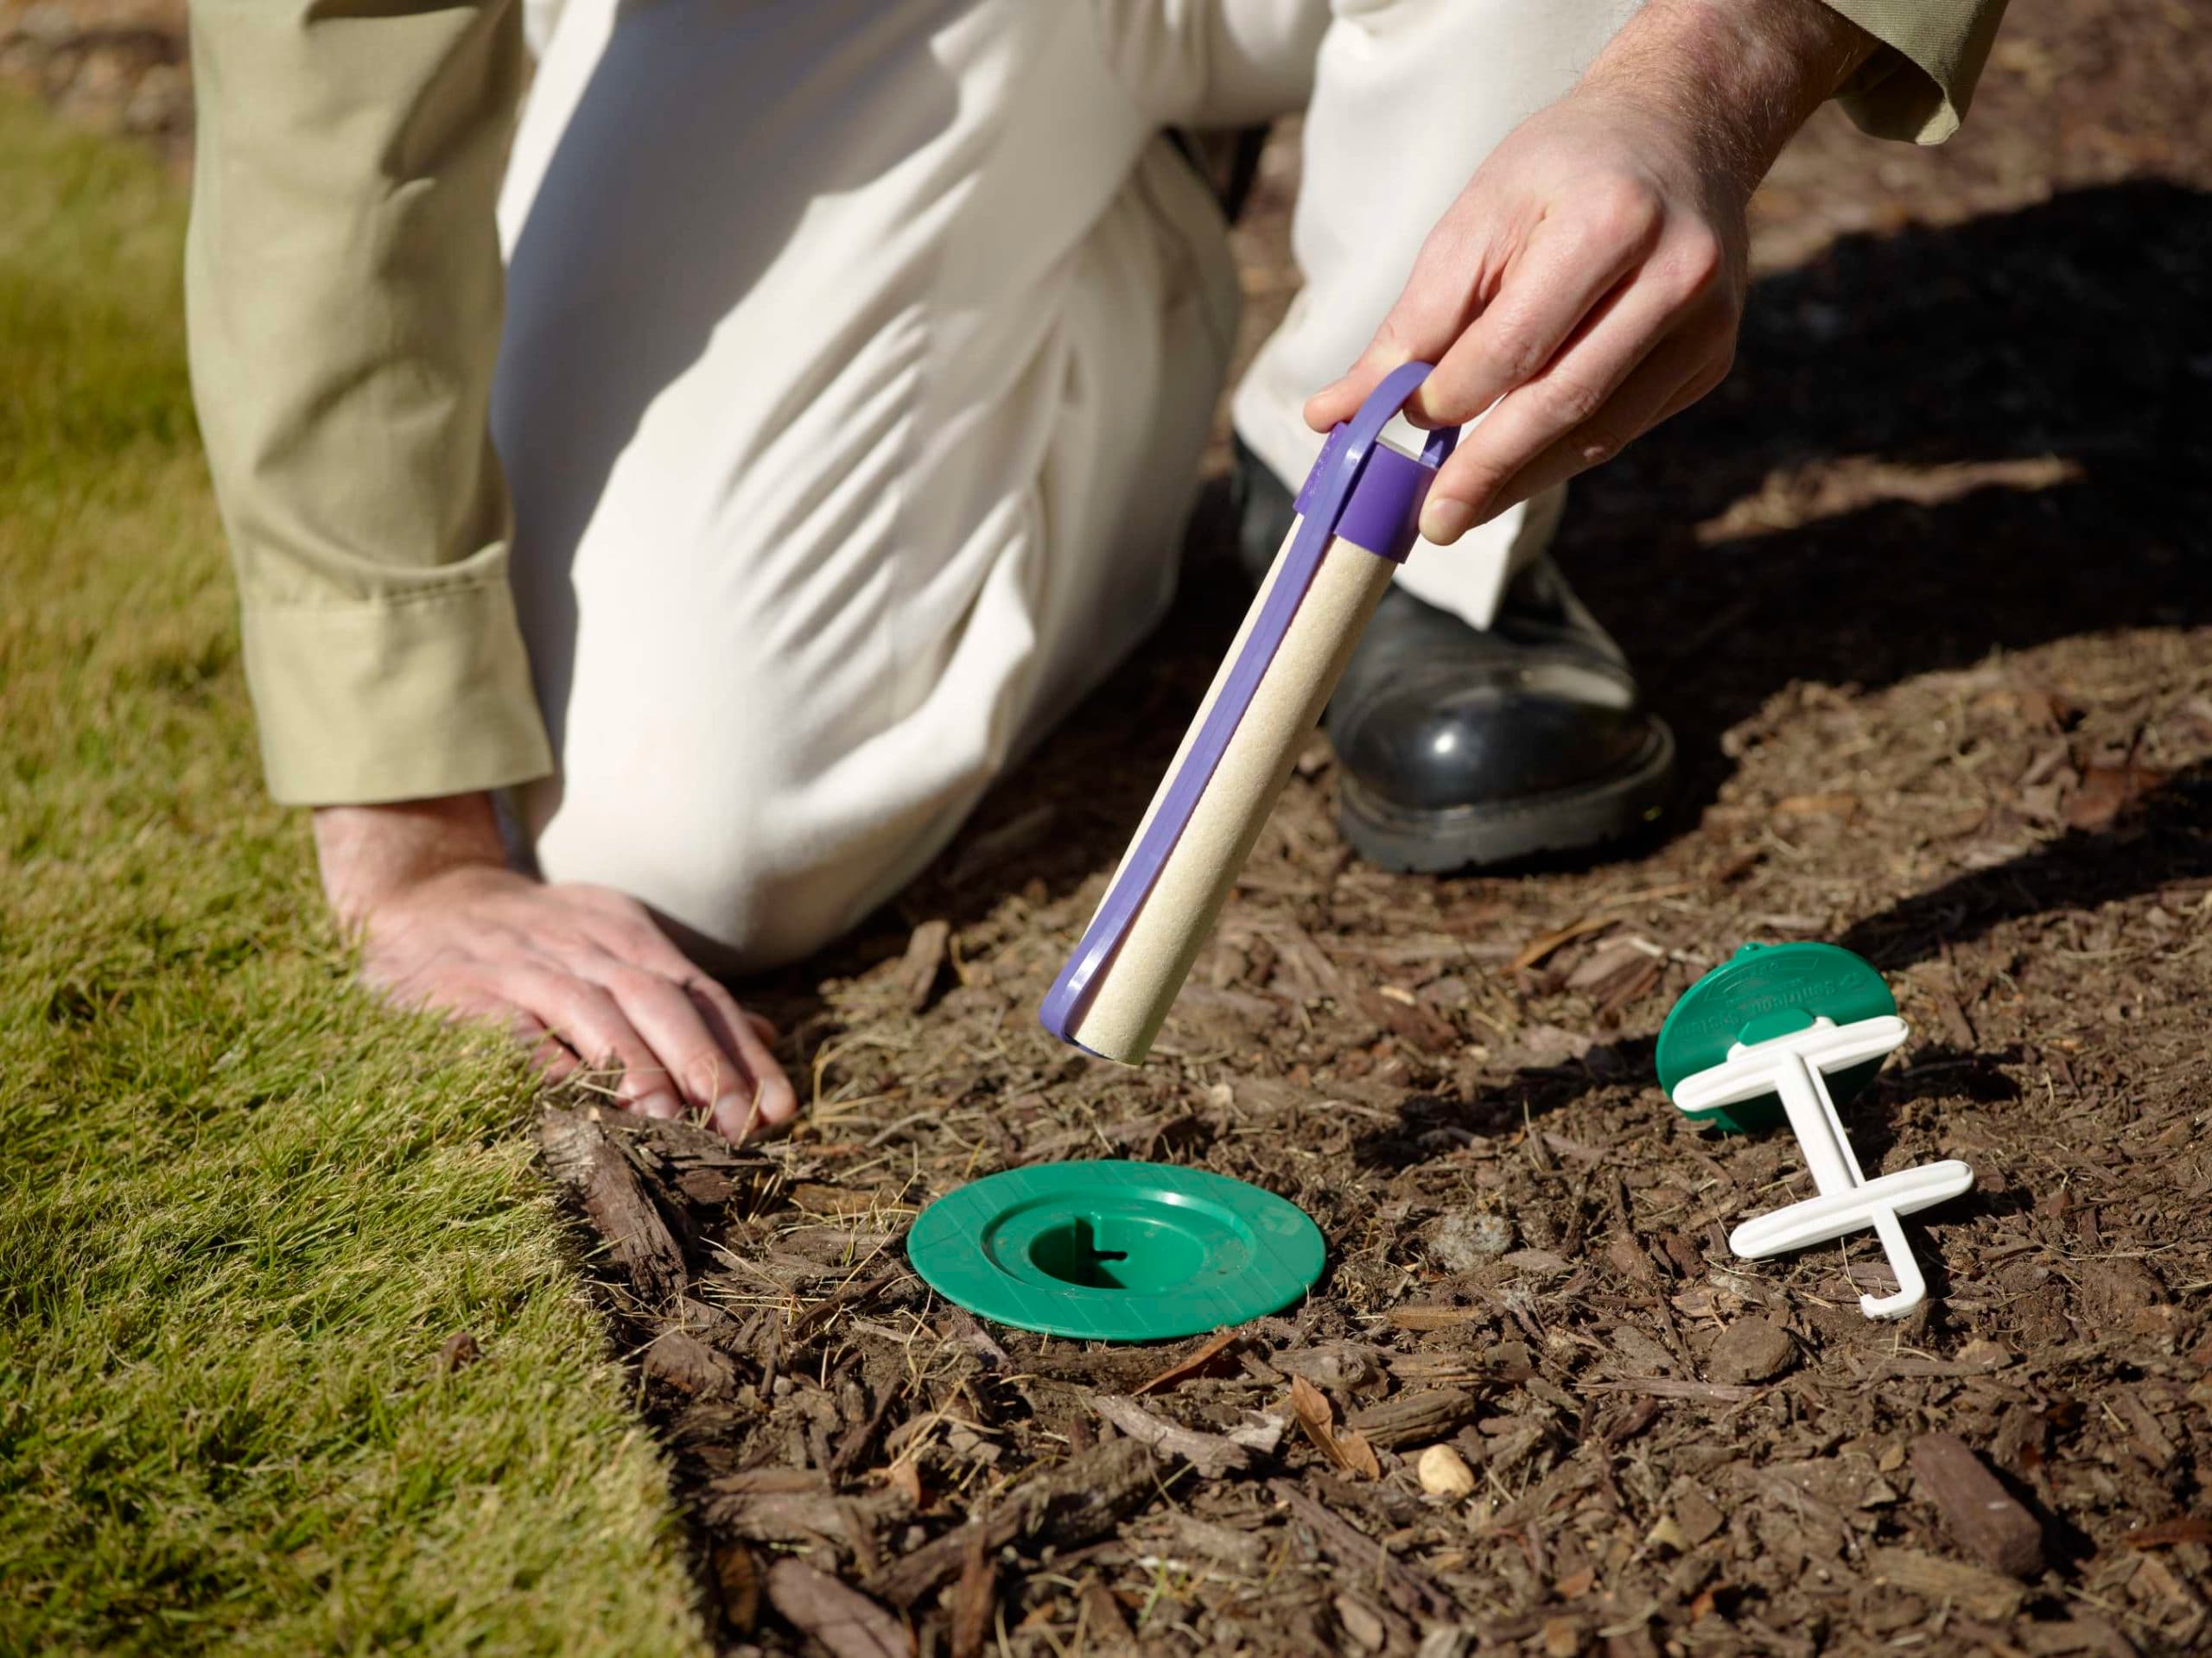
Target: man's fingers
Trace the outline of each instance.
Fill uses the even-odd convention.
[[[1433,543],[1446,544],[1512,503],[1504,486],[1569,433],[1610,434],[1615,449],[1640,433],[1641,426],[1629,429],[1610,405],[1642,363],[1670,340],[1693,335],[1703,353],[1720,324],[1700,320],[1685,327],[1675,296],[1659,286],[1639,281],[1620,290],[1541,375],[1506,394],[1462,440],[1433,484],[1421,518],[1421,534]],[[1583,462],[1586,467],[1607,457],[1601,453]],[[1688,372],[1686,364],[1668,391]]]
[[[648,969],[605,958],[582,966],[582,971],[610,991],[627,1020],[652,1050],[662,1071],[687,1105],[704,1109],[745,1083],[743,1058],[709,1022],[686,986]]]
[[[1310,398],[1304,410],[1304,418],[1312,429],[1325,434],[1339,422],[1350,420],[1382,378],[1399,365],[1415,358],[1416,352],[1396,342],[1396,338],[1380,335],[1348,374]]]
[[[1500,487],[1496,499],[1498,509],[1529,498],[1611,458],[1633,440],[1669,419],[1711,392],[1726,377],[1732,356],[1725,343],[1717,351],[1701,338],[1688,336],[1669,340],[1641,364],[1596,417],[1556,441]]]
[[[1664,213],[1656,194],[1637,180],[1624,178],[1592,184],[1569,212],[1536,219],[1522,243],[1510,226],[1453,217],[1433,234],[1391,314],[1351,372],[1308,402],[1307,422],[1320,431],[1351,416],[1386,373],[1408,360],[1430,359],[1435,370],[1407,405],[1408,416],[1421,426],[1461,426],[1543,369],[1596,305],[1650,253],[1661,232]]]
[[[1655,198],[1622,187],[1573,218],[1549,220],[1506,274],[1503,288],[1445,353],[1408,405],[1408,416],[1423,426],[1462,426],[1543,372],[1575,336],[1585,320],[1648,255],[1659,229],[1660,210]]]
[[[618,981],[632,969],[658,981],[639,986],[638,994],[660,1012],[648,1015],[634,1008],[632,1016],[672,1070],[690,1104],[711,1110],[715,1125],[735,1139],[760,1128],[784,1124],[797,1114],[797,1094],[768,1047],[779,1036],[772,1023],[743,1010],[723,986],[698,971],[677,947],[635,907],[612,906],[600,943],[608,953],[604,962],[578,964],[588,975],[607,982],[627,1007],[631,993]],[[689,1013],[701,1022],[709,1045],[700,1047],[690,1022],[669,1000],[671,993],[685,1000]],[[667,1045],[679,1040],[694,1045],[680,1051]]]
[[[512,994],[516,1003],[533,1014],[591,1070],[619,1072],[613,1090],[621,1108],[670,1119],[682,1114],[682,1104],[670,1071],[607,988],[563,972],[532,968],[515,971]]]
[[[531,1013],[486,986],[472,981],[435,985],[423,997],[423,1005],[438,1007],[459,1020],[479,1020],[503,1029],[530,1052],[531,1064],[550,1081],[560,1082],[579,1068],[580,1062],[575,1051]]]
[[[741,1140],[758,1132],[789,1122],[798,1114],[797,1095],[788,1077],[766,1045],[774,1035],[773,1026],[741,1010],[725,988],[709,979],[694,979],[689,988],[724,1042],[739,1056],[744,1075],[741,1086],[715,1101],[712,1121],[717,1130],[734,1140]]]

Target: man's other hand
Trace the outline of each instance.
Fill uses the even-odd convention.
[[[605,887],[541,883],[507,868],[488,796],[473,795],[391,805],[319,808],[314,825],[326,892],[340,924],[361,939],[363,982],[397,1005],[500,1024],[531,1048],[537,1065],[556,1080],[580,1070],[605,1074],[622,1108],[666,1119],[700,1110],[732,1140],[790,1121],[797,1112],[795,1090],[767,1046],[775,1032],[683,956],[636,901]]]
[[[1730,368],[1746,288],[1747,200],[1787,138],[1873,47],[1872,38],[1815,0],[1652,0],[1624,29],[1573,92],[1516,127],[1486,160],[1427,240],[1402,295],[1353,371],[1311,400],[1306,416],[1318,431],[1349,417],[1388,372],[1409,359],[1436,365],[1407,412],[1425,426],[1460,425],[1484,415],[1438,475],[1421,522],[1426,538],[1446,544],[1498,512],[1602,461],[1716,387]]]

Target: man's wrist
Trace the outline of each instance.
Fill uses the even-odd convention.
[[[1581,88],[1660,105],[1691,124],[1748,194],[1789,138],[1878,47],[1879,41],[1820,0],[1648,0],[1586,73]]]
[[[342,926],[354,927],[392,893],[461,867],[505,867],[505,852],[490,794],[477,792],[430,799],[362,806],[318,807],[314,813],[314,832],[326,896]]]

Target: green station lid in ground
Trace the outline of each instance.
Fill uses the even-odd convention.
[[[910,1232],[907,1252],[919,1276],[947,1299],[978,1315],[1016,1327],[1074,1337],[1116,1341],[1166,1340],[1208,1331],[1280,1311],[1301,1297],[1319,1276],[1326,1254],[1319,1229],[1297,1206],[1256,1186],[1205,1171],[1121,1159],[1045,1165],[1005,1172],[963,1186],[925,1209]]]
[[[1673,1007],[1657,1039],[1656,1061],[1660,1081],[1670,1096],[1682,1079],[1725,1062],[1732,1044],[1756,1042],[1803,1028],[1822,1015],[1839,1025],[1896,1013],[1895,1000],[1878,972],[1862,958],[1838,946],[1815,942],[1795,942],[1778,944],[1745,943],[1734,956],[1696,981]],[[1731,1133],[1771,1125],[1783,1115],[1778,1097],[1769,1094],[1700,1117]],[[1871,1081],[1881,1067],[1878,1058],[1827,1077],[1830,1096],[1840,1105]]]

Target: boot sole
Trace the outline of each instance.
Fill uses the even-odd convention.
[[[1676,754],[1671,730],[1655,717],[1646,746],[1629,767],[1610,777],[1550,795],[1503,804],[1427,811],[1398,808],[1365,791],[1348,774],[1341,778],[1340,827],[1354,849],[1366,861],[1390,872],[1440,874],[1465,869],[1515,863],[1547,854],[1584,851],[1625,838],[1659,818],[1672,794]]]

